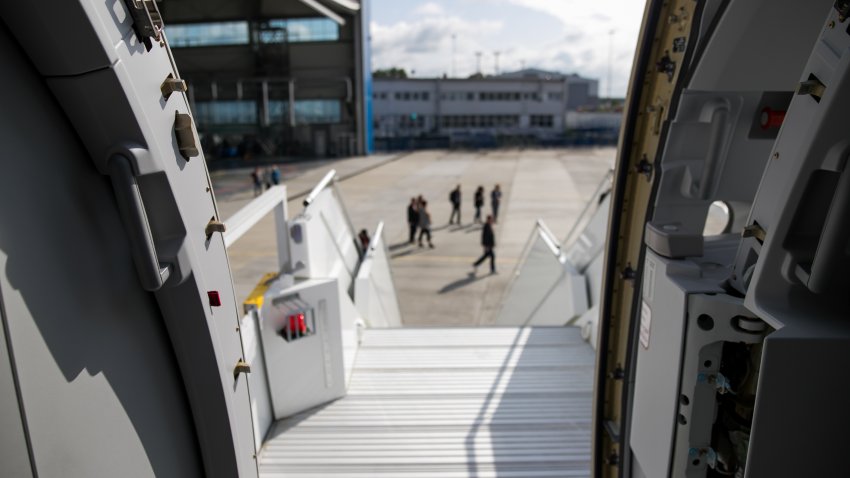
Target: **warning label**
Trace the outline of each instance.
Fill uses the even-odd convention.
[[[643,299],[641,309],[640,334],[640,342],[644,349],[648,349],[649,345],[651,330],[651,310],[647,302]]]

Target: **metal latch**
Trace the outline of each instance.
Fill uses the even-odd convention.
[[[825,93],[826,86],[817,78],[813,75],[810,75],[808,80],[800,82],[796,90],[796,95],[811,95],[818,103]]]
[[[162,84],[160,89],[164,98],[168,99],[172,93],[177,92],[186,92],[188,88],[186,82],[183,80],[178,78],[174,78],[173,74],[169,74]]]
[[[133,28],[142,41],[146,38],[152,38],[158,42],[161,40],[161,32],[164,25],[155,0],[124,0],[133,19],[134,23]]]
[[[236,379],[240,374],[245,373],[251,373],[251,367],[248,363],[241,359],[240,359],[234,368],[233,374]]]
[[[745,238],[753,237],[761,243],[765,243],[764,242],[766,238],[766,233],[760,225],[756,224],[752,224],[745,227],[742,232],[742,237]]]
[[[206,226],[205,229],[206,238],[209,240],[213,233],[220,232],[218,233],[223,233],[227,230],[225,224],[215,219],[215,217],[212,217]]]
[[[174,128],[179,151],[182,157],[188,161],[192,157],[198,156],[199,152],[193,129],[192,119],[189,114],[182,114],[176,111]]]

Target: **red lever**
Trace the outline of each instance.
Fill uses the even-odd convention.
[[[288,316],[288,328],[292,334],[297,335],[306,335],[307,331],[305,316],[303,313],[301,313]]]
[[[760,125],[763,130],[779,128],[782,124],[786,115],[786,111],[774,110],[766,106],[762,111],[760,121]]]

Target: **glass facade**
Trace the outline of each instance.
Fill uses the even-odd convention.
[[[209,23],[166,25],[165,31],[171,47],[195,47],[221,45],[243,45],[249,43],[249,30],[247,22],[241,21],[239,22],[227,22]]]
[[[292,43],[303,42],[318,42],[335,41],[339,40],[339,25],[331,20],[323,18],[311,18],[305,19],[271,20],[260,32],[259,38],[262,43],[279,43],[288,42]]]
[[[219,125],[228,124],[235,124],[244,125],[257,123],[258,115],[257,103],[253,101],[231,101],[197,102],[195,105],[194,115],[199,124],[215,124]]]
[[[245,45],[249,43],[250,37],[250,30],[248,22],[244,21],[227,22],[166,25],[166,32],[170,45],[174,47],[192,47],[238,45]],[[257,33],[260,43],[272,43],[323,42],[339,40],[339,26],[331,20],[323,18],[309,18],[307,19],[271,20],[266,24],[261,24],[258,28]]]
[[[296,124],[317,124],[340,123],[342,119],[342,114],[340,101],[336,100],[296,100],[295,105],[295,118]],[[288,122],[289,114],[289,106],[287,101],[278,101],[269,101],[269,118],[272,123],[284,123]]]

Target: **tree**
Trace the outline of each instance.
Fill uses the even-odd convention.
[[[383,78],[404,79],[408,78],[407,72],[403,69],[394,67],[387,69],[380,69],[373,72],[373,78]]]

